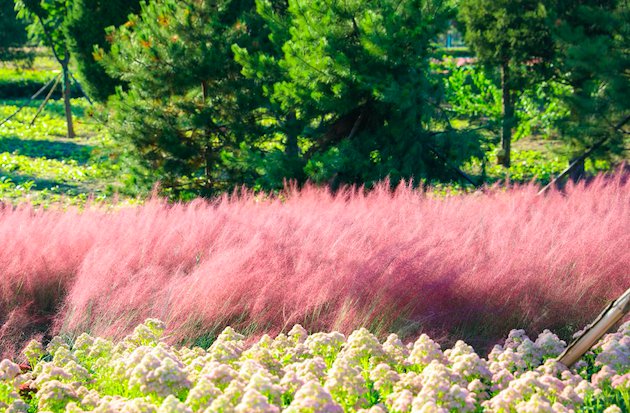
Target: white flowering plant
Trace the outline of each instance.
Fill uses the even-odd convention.
[[[208,349],[171,347],[161,339],[165,324],[150,318],[118,343],[82,333],[72,344],[56,337],[47,345],[33,341],[22,351],[30,369],[9,360],[0,360],[0,412],[81,413],[86,412],[159,413],[268,413],[290,412],[299,413],[334,412],[379,413],[449,413],[454,412],[535,413],[613,413],[630,411],[630,322],[607,335],[581,360],[570,369],[554,361],[567,345],[554,334],[546,330],[533,341],[522,330],[513,330],[503,345],[496,345],[485,359],[462,341],[445,350],[425,334],[405,345],[394,333],[383,342],[363,328],[347,336],[337,332],[308,334],[301,326],[296,326],[287,334],[272,338],[266,335],[251,345],[232,328],[227,328]]]

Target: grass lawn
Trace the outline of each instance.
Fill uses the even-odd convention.
[[[28,202],[38,205],[60,202],[64,204],[80,204],[91,198],[102,201],[108,201],[119,188],[118,166],[112,161],[110,153],[113,143],[108,139],[101,126],[88,114],[89,110],[88,104],[82,99],[75,99],[72,104],[77,137],[73,139],[66,139],[66,127],[62,101],[50,101],[32,126],[31,122],[41,101],[30,101],[25,108],[9,121],[0,127],[0,198],[11,203]],[[0,101],[0,118],[4,119],[16,111],[26,100]]]

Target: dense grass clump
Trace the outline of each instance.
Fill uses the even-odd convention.
[[[310,331],[336,330],[349,332],[364,325],[379,336],[393,331],[404,337],[428,332],[439,338],[463,338],[477,347],[501,337],[513,328],[524,328],[533,334],[547,327],[565,335],[590,321],[606,302],[622,293],[630,284],[630,184],[620,176],[596,180],[538,196],[536,185],[439,198],[402,186],[391,193],[384,184],[369,192],[347,189],[333,194],[321,188],[290,189],[279,197],[263,197],[248,193],[223,197],[213,202],[197,201],[186,204],[168,204],[157,199],[140,206],[108,211],[98,208],[79,210],[38,210],[28,206],[0,209],[0,349],[14,353],[31,334],[74,333],[85,332],[119,339],[149,316],[167,321],[169,342],[209,342],[228,324],[247,334],[278,333],[299,322]]]

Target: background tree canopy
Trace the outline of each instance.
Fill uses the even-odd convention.
[[[438,148],[455,164],[461,164],[471,153],[468,149],[471,143],[467,137],[445,129],[440,108],[442,96],[439,79],[430,69],[429,61],[434,48],[433,41],[444,29],[453,11],[444,1],[413,1],[340,2],[334,1],[289,1],[284,17],[273,10],[270,2],[258,1],[258,12],[272,31],[271,36],[277,46],[270,54],[248,55],[244,48],[236,47],[237,59],[244,67],[244,73],[253,78],[266,78],[268,73],[277,74],[266,86],[267,96],[285,112],[296,118],[299,127],[292,129],[302,143],[300,149],[306,177],[317,181],[326,180],[350,183],[369,182],[389,176],[394,183],[403,178],[449,178],[450,171],[431,149]],[[273,62],[278,69],[272,70],[261,62]]]
[[[70,47],[77,61],[79,73],[85,81],[84,85],[87,93],[96,100],[103,101],[113,94],[118,83],[115,78],[108,75],[103,67],[95,59],[95,48],[101,48],[109,51],[109,43],[106,36],[105,29],[110,26],[117,26],[126,22],[129,14],[136,13],[140,10],[140,0],[73,0],[66,25],[66,29],[70,42]]]
[[[37,40],[53,49],[66,73],[75,68],[87,94],[99,103],[94,112],[115,139],[131,176],[130,186],[147,189],[159,181],[164,192],[176,197],[208,196],[240,186],[268,190],[282,187],[286,179],[329,184],[334,187],[347,183],[370,184],[388,177],[393,184],[406,179],[418,184],[445,182],[476,186],[484,182],[488,168],[496,175],[512,176],[512,141],[533,135],[552,137],[562,144],[555,146],[572,160],[588,149],[592,158],[615,162],[628,146],[629,103],[628,2],[621,0],[377,0],[373,1],[299,0],[14,0]],[[16,37],[0,37],[5,51],[24,43],[24,22],[15,19],[5,1],[0,12],[2,34],[16,27]],[[450,49],[454,29],[462,31],[466,46],[460,50]],[[493,150],[498,157],[501,173],[487,161]]]
[[[100,57],[109,75],[127,83],[126,89],[119,88],[117,95],[110,101],[111,115],[109,123],[115,136],[128,143],[134,152],[141,156],[138,174],[150,180],[161,179],[164,187],[176,192],[193,191],[208,194],[228,188],[231,183],[239,180],[232,177],[232,167],[226,159],[228,153],[239,152],[240,144],[252,137],[253,112],[252,103],[256,98],[249,81],[240,74],[241,67],[233,60],[231,45],[248,36],[246,24],[242,22],[253,3],[247,9],[241,1],[199,1],[160,0],[142,4],[140,13],[118,29],[111,31],[112,45],[109,54],[102,51]]]
[[[17,18],[13,1],[1,1],[0,6],[0,61],[5,61],[25,58],[29,57],[28,53],[22,48],[27,45],[28,39],[26,27],[27,23]]]
[[[577,156],[585,150],[599,143],[604,143],[594,156],[608,158],[619,156],[624,150],[624,137],[629,133],[622,128],[630,121],[630,15],[630,9],[627,1],[619,0],[594,1],[590,0],[558,1],[550,26],[555,36],[557,47],[557,56],[554,62],[559,77],[570,86],[570,92],[561,96],[569,111],[569,116],[560,120],[559,127],[573,157]]]
[[[503,124],[501,136],[501,150],[499,154],[499,162],[506,167],[510,166],[512,131],[516,123],[515,106],[519,96],[528,85],[538,80],[537,76],[544,72],[553,55],[554,47],[547,21],[548,7],[542,0],[461,0],[460,5],[460,17],[466,28],[465,41],[471,46],[482,63],[500,68],[501,77]]]
[[[340,183],[370,182],[389,176],[394,183],[401,179],[449,179],[455,176],[450,166],[461,164],[478,149],[478,134],[459,134],[449,126],[440,107],[443,95],[440,81],[430,67],[434,39],[442,32],[453,10],[441,1],[330,2],[290,1],[283,6],[266,2],[177,2],[164,0],[143,4],[141,14],[111,33],[113,40],[110,54],[103,51],[102,60],[109,73],[129,85],[112,101],[113,114],[110,124],[118,137],[125,137],[153,174],[157,171],[167,186],[211,191],[242,183],[270,187],[281,185],[283,177]]]

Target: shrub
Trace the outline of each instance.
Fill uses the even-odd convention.
[[[382,343],[366,329],[355,330],[347,337],[338,332],[309,334],[300,324],[273,339],[266,334],[257,343],[245,343],[242,335],[227,327],[208,349],[172,347],[160,340],[164,324],[150,318],[118,343],[84,333],[70,345],[58,336],[45,347],[33,339],[24,352],[33,369],[23,373],[20,368],[30,368],[5,359],[0,362],[0,407],[9,412],[43,411],[75,413],[93,412],[232,412],[239,413],[320,412],[335,413],[482,412],[495,413],[518,412],[623,412],[630,408],[630,366],[621,359],[630,355],[630,323],[625,323],[614,333],[606,335],[591,353],[570,369],[553,360],[567,345],[554,334],[545,330],[533,341],[521,330],[512,330],[503,345],[496,345],[485,359],[462,341],[443,351],[440,345],[426,335],[406,345],[393,333]]]

